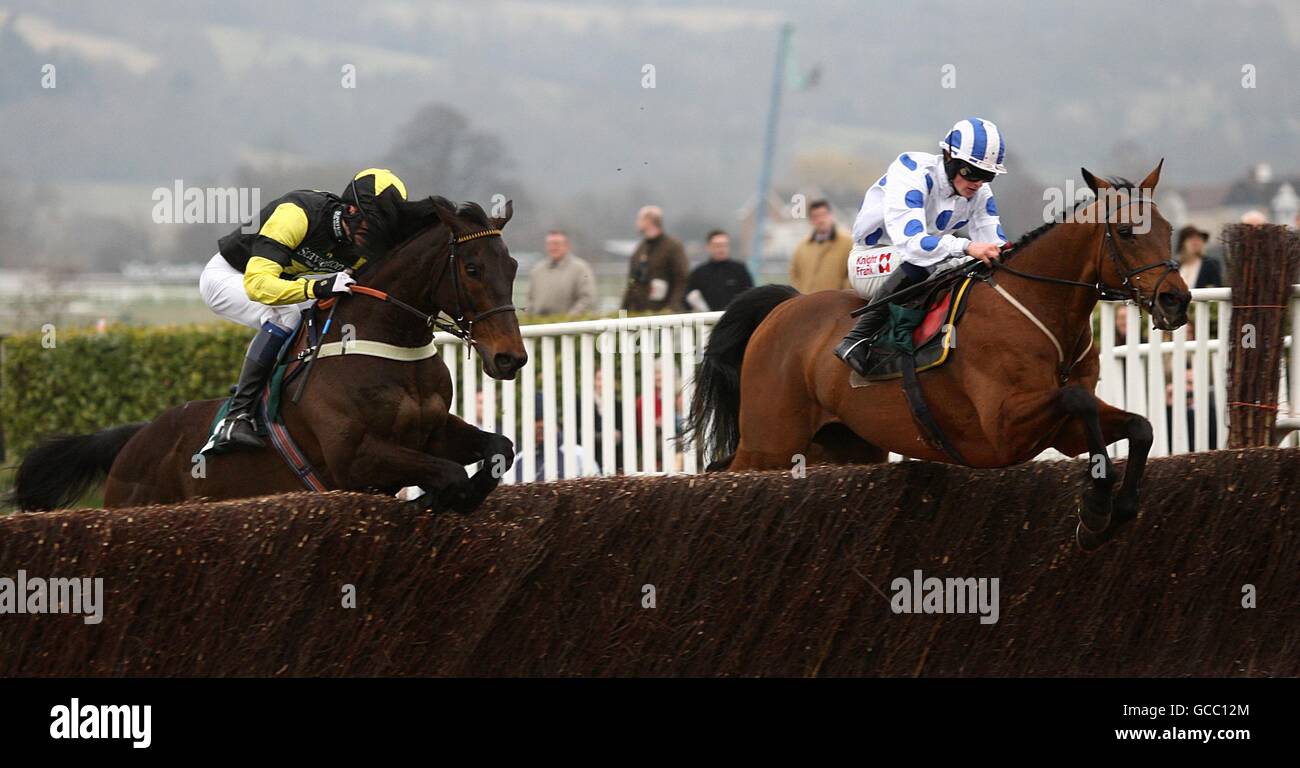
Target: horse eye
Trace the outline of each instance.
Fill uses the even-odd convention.
[[[1122,226],[1118,228],[1120,236],[1127,239],[1132,239],[1134,236],[1134,232],[1132,226]]]
[[[466,264],[466,274],[471,277],[478,277],[479,273],[479,267],[474,264]]]

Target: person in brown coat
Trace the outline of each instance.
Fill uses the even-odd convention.
[[[830,205],[826,200],[816,200],[809,205],[808,214],[813,230],[809,237],[800,243],[791,260],[789,274],[790,284],[802,293],[851,288],[848,277],[848,257],[853,245],[851,236],[837,227],[833,218]]]
[[[621,307],[628,311],[652,311],[666,308],[685,311],[684,296],[689,274],[689,265],[682,243],[663,232],[663,213],[657,206],[645,206],[638,212],[637,227],[643,239],[631,256],[627,285]]]

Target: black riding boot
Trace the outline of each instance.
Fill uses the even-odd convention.
[[[280,348],[289,336],[288,332],[268,321],[250,344],[227,415],[217,425],[213,434],[200,453],[217,454],[233,450],[262,448],[265,444],[257,434],[254,412],[263,389],[275,367]]]
[[[889,319],[889,303],[881,303],[860,315],[855,325],[834,350],[834,354],[862,376],[866,376],[872,343]],[[924,270],[917,268],[910,270],[901,267],[885,279],[875,294],[875,298],[882,298],[916,283],[923,281],[928,275]]]

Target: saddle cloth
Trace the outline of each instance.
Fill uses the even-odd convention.
[[[287,379],[293,379],[292,374],[302,369],[300,361],[288,355],[299,338],[310,330],[315,332],[315,324],[306,321],[315,307],[303,311],[304,319],[292,337],[282,347],[280,359],[271,377],[260,393],[255,412],[256,434],[268,439],[277,452],[308,490],[320,492],[328,490],[306,457],[293,440],[281,418],[281,401]],[[231,398],[227,398],[218,410],[209,429],[210,433],[214,432],[221,421],[227,417]],[[313,343],[314,339],[308,339],[308,344]]]
[[[873,343],[867,376],[863,377],[854,372],[849,375],[852,387],[868,386],[876,382],[900,378],[902,374],[902,355],[914,354],[916,371],[920,372],[940,366],[946,362],[955,346],[955,329],[964,312],[973,278],[968,276],[955,283],[924,295],[917,308],[907,308],[891,305],[890,318],[885,327]],[[905,350],[906,344],[899,344],[900,338],[911,341],[911,350]]]

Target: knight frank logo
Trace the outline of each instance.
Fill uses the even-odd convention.
[[[891,270],[891,264],[892,252],[884,252],[882,253],[868,253],[857,256],[855,264],[855,276],[860,278],[871,277],[888,274]]]
[[[922,570],[916,569],[911,579],[901,576],[890,583],[895,596],[890,600],[893,613],[930,614],[942,613],[948,614],[979,613],[981,624],[996,624],[999,617],[999,578],[952,578],[924,577]]]

